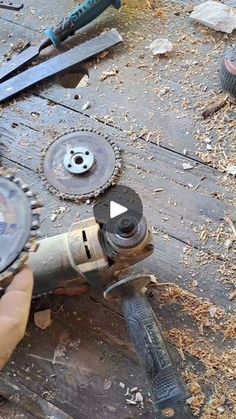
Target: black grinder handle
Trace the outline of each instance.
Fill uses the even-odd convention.
[[[185,399],[185,389],[172,362],[166,346],[156,317],[146,297],[142,294],[136,294],[122,298],[122,306],[130,337],[135,348],[140,361],[144,369],[151,386],[152,397],[154,410],[156,412],[166,408],[172,407],[179,401]]]

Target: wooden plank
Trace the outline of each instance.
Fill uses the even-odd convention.
[[[17,408],[19,407],[23,408],[24,412],[27,416],[25,417],[35,417],[40,418],[51,417],[55,417],[58,419],[72,419],[71,417],[37,394],[32,392],[31,390],[24,385],[21,384],[2,372],[0,372],[0,394],[12,402],[17,403]]]
[[[25,342],[20,345],[11,363],[6,367],[6,371],[15,376],[18,381],[30,388],[32,392],[39,394],[51,403],[55,404],[69,415],[83,419],[91,418],[122,418],[136,414],[149,419],[154,418],[153,414],[150,409],[151,405],[147,402],[144,409],[139,410],[138,406],[129,406],[124,395],[127,387],[132,388],[136,386],[141,389],[146,400],[149,398],[147,384],[145,379],[137,365],[136,359],[119,316],[107,311],[103,307],[99,307],[87,297],[83,297],[79,300],[75,299],[64,300],[56,299],[50,302],[50,307],[52,311],[52,325],[46,331],[38,330],[31,320]],[[125,383],[125,390],[120,386],[120,382]],[[104,324],[106,329],[104,334]]]
[[[7,418],[10,419],[21,418],[28,419],[32,419],[35,417],[34,416],[28,413],[23,410],[18,406],[14,403],[8,400],[7,400],[3,402],[5,403],[0,404],[0,409],[1,407],[0,414],[0,418],[3,419]]]
[[[27,334],[24,340],[17,350],[12,360],[4,370],[24,385],[73,417],[87,418],[89,414],[95,419],[101,417],[113,418],[133,417],[137,415],[147,418],[155,418],[150,410],[151,406],[147,401],[148,397],[148,388],[145,378],[137,365],[136,357],[129,342],[123,320],[120,315],[116,314],[117,304],[106,309],[103,304],[98,304],[86,296],[72,298],[56,297],[51,296],[34,302]],[[156,305],[152,297],[151,301],[166,336],[171,337],[171,333],[189,332],[188,325],[191,324],[191,331],[195,341],[195,349],[192,344],[186,348],[186,355],[180,341],[176,345],[182,355],[182,360],[173,346],[169,346],[174,361],[177,368],[185,374],[188,370],[196,371],[204,377],[211,363],[205,356],[201,357],[201,352],[197,353],[196,347],[202,350],[203,344],[217,358],[222,361],[214,364],[215,376],[202,380],[207,397],[211,397],[212,391],[212,383],[220,377],[223,383],[227,378],[230,364],[223,361],[225,354],[229,353],[230,347],[227,342],[219,343],[216,339],[217,335],[208,331],[201,335],[196,323],[186,323],[182,317],[183,313],[179,312],[173,304],[164,304],[165,300],[161,299]],[[137,406],[130,406],[126,404],[125,392],[127,387],[137,387],[141,389],[145,399],[145,410],[139,410]],[[32,320],[33,312],[50,307],[52,316],[52,324],[46,331],[37,329]],[[120,388],[120,382],[125,384],[125,389]],[[185,417],[192,418],[191,414],[187,413]],[[194,357],[187,354],[194,351]],[[229,387],[231,381],[225,381]]]
[[[205,121],[201,120],[201,112],[208,100],[213,100],[215,85],[219,86],[217,72],[213,75],[212,68],[218,68],[220,59],[228,42],[220,43],[220,35],[195,25],[189,20],[189,12],[178,3],[165,2],[155,15],[155,4],[154,12],[139,4],[134,0],[124,5],[119,13],[109,9],[96,24],[92,24],[84,33],[89,37],[97,31],[101,31],[107,26],[117,26],[125,40],[124,46],[114,52],[96,65],[89,68],[90,78],[90,86],[79,89],[66,89],[53,85],[48,88],[40,88],[40,94],[81,112],[84,101],[89,100],[91,105],[86,114],[105,121],[108,115],[111,124],[127,131],[134,131],[138,136],[145,129],[152,134],[149,139],[154,142],[158,140],[163,147],[183,153],[184,149],[196,160],[196,150],[206,151],[205,139],[209,138],[217,149],[217,139],[222,137],[222,118],[216,118]],[[44,5],[44,11],[39,3],[33,2],[34,20],[30,16],[18,15],[14,18],[20,26],[26,23],[36,30],[42,30],[43,27],[56,22],[73,4],[71,0],[69,7],[65,4],[55,16],[52,3]],[[167,57],[159,59],[153,58],[148,48],[149,43],[156,37],[168,37],[174,32],[174,51]],[[110,68],[116,68],[119,72],[116,77],[108,77],[105,81],[100,80],[102,73]],[[232,156],[232,147],[224,141],[224,146],[228,156]],[[225,127],[228,136],[233,140],[232,124]],[[73,100],[75,93],[82,95],[82,100],[77,101]],[[77,35],[71,45],[81,41],[81,36]],[[214,46],[218,44],[218,53],[215,55]],[[141,31],[145,27],[145,38]],[[208,153],[209,159],[212,153]]]

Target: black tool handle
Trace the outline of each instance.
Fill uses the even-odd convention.
[[[155,315],[146,297],[142,294],[135,294],[131,296],[122,298],[122,306],[130,337],[135,348],[138,356],[143,367],[150,382],[154,409],[156,412],[169,407],[173,407],[175,403],[185,398],[185,389],[172,362],[166,346],[159,326]]]

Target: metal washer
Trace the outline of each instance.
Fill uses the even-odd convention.
[[[66,170],[73,174],[82,174],[88,172],[92,167],[95,161],[93,153],[87,148],[85,147],[74,147],[67,152],[64,157],[64,166]]]

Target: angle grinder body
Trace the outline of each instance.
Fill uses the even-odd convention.
[[[108,234],[104,225],[99,225],[94,218],[80,221],[72,225],[69,232],[44,239],[39,241],[39,246],[37,252],[30,254],[28,263],[34,273],[35,282],[34,291],[34,295],[38,295],[52,291],[58,288],[63,288],[77,286],[87,282],[93,287],[97,288],[101,288],[113,279],[115,273],[123,270],[149,256],[153,250],[152,237],[150,229],[147,224],[144,216],[139,224],[139,228],[143,228],[142,240],[138,237],[136,233],[127,238],[125,244],[131,242],[131,247],[127,248],[120,239],[119,232],[113,233],[109,232],[109,243],[107,238]]]

